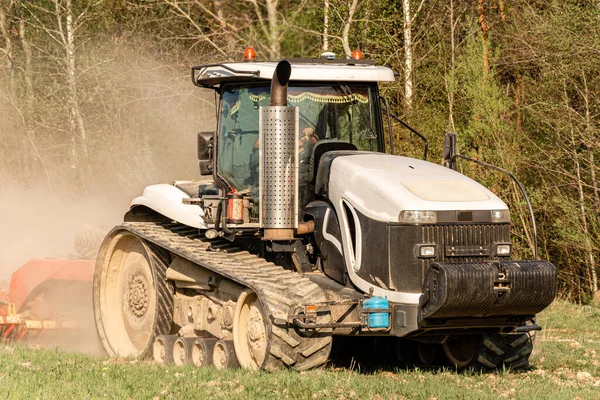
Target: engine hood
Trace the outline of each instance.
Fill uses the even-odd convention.
[[[436,211],[453,210],[507,210],[506,204],[490,191],[475,181],[457,172],[439,165],[416,159],[379,153],[356,153],[358,154],[338,157],[333,160],[330,168],[329,185],[329,196],[334,203],[340,204],[342,199],[349,201],[354,207],[366,216],[379,221],[397,222],[401,210],[432,210]]]

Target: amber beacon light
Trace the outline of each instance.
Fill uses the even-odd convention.
[[[360,60],[364,59],[364,56],[361,50],[355,49],[351,54],[351,58],[356,60]]]
[[[257,57],[256,51],[255,51],[253,47],[249,46],[244,50],[244,54],[243,61],[245,62],[249,62],[256,61]]]

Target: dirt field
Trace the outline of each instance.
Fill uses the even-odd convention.
[[[492,373],[458,372],[448,369],[383,369],[367,372],[359,364],[353,369],[335,368],[299,373],[291,371],[281,371],[273,373],[258,373],[242,370],[231,370],[220,372],[212,368],[166,367],[147,361],[113,359],[61,352],[4,345],[0,349],[0,392],[8,398],[96,398],[189,399],[207,396],[216,399],[261,399],[265,398],[320,399],[489,399],[507,398],[546,399],[600,399],[600,305],[580,306],[558,301],[540,315],[539,322],[545,329],[537,335],[531,369],[522,372],[502,371]]]

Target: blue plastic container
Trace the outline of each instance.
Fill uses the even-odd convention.
[[[368,313],[368,324],[369,328],[388,328],[390,324],[389,313],[381,312],[374,313]],[[379,297],[375,296],[367,299],[363,301],[363,310],[367,311],[370,309],[385,309],[389,308],[389,303],[387,298]]]

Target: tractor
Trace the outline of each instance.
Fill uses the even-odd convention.
[[[191,72],[193,84],[216,94],[217,130],[198,132],[197,154],[201,179],[148,186],[131,204],[122,224],[109,231],[99,251],[93,281],[93,302],[96,325],[104,349],[110,356],[152,358],[163,363],[273,370],[283,368],[303,370],[327,365],[335,340],[368,344],[370,354],[394,353],[399,360],[432,366],[440,362],[460,368],[517,368],[526,366],[533,346],[532,333],[539,329],[534,316],[548,306],[556,295],[556,267],[543,260],[512,260],[510,211],[504,202],[484,186],[456,171],[456,136],[447,135],[444,165],[393,154],[393,139],[384,133],[394,117],[379,91],[379,83],[394,82],[394,71],[361,58],[337,59],[328,54],[319,58],[257,62],[254,50],[247,49],[243,62],[225,62],[193,66]],[[409,130],[425,139],[419,132],[400,120]]]

